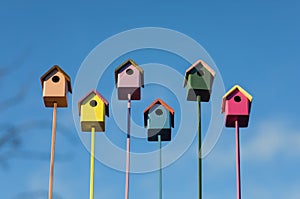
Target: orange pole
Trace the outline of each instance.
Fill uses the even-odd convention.
[[[55,148],[56,130],[56,118],[57,108],[57,104],[58,103],[54,102],[53,113],[52,130],[52,136],[51,149],[50,166],[49,184],[49,186],[48,199],[52,199],[53,195],[53,185],[54,167],[54,160]]]

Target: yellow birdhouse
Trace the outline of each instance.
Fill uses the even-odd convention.
[[[44,103],[46,107],[54,107],[54,103],[57,103],[57,107],[67,107],[68,105],[67,98],[67,94],[68,92],[72,93],[70,78],[59,66],[55,65],[46,72],[40,79],[42,86]]]
[[[104,132],[105,130],[105,115],[109,117],[109,106],[107,100],[100,94],[96,91],[94,90],[90,92],[85,96],[85,97],[80,100],[78,104],[79,112],[80,119],[81,129],[84,132],[91,132],[91,129],[94,128],[96,132]]]

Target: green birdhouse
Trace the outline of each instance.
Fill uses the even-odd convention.
[[[187,89],[187,100],[190,101],[197,101],[197,96],[200,96],[202,102],[208,102],[210,98],[213,82],[215,75],[215,71],[203,61],[199,60],[196,62],[190,67],[186,70],[184,81],[184,85]]]

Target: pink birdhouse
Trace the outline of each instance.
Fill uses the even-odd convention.
[[[237,85],[236,85],[231,89],[223,96],[222,107],[222,113],[226,112],[225,113],[225,126],[228,127],[235,127],[235,122],[238,121],[239,128],[240,127],[247,127],[248,125],[251,106],[252,100],[252,96],[244,90],[244,89]]]
[[[117,68],[115,70],[115,80],[116,86],[118,90],[118,99],[121,100],[128,100],[128,95],[132,96],[131,97],[131,100],[140,100],[141,96],[141,87],[144,87],[144,73],[143,69],[136,64],[133,60],[129,59],[123,63]]]

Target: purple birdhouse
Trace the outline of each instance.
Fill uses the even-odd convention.
[[[133,60],[129,59],[123,63],[117,68],[115,70],[115,80],[116,86],[118,90],[118,99],[121,100],[128,100],[128,95],[130,95],[131,100],[140,100],[141,98],[141,87],[144,87],[144,73],[143,69],[136,64]]]
[[[235,122],[238,121],[239,128],[240,127],[247,127],[248,125],[251,106],[252,100],[252,96],[244,90],[244,89],[237,85],[236,85],[231,89],[223,96],[222,107],[222,113],[226,112],[225,113],[225,126],[228,127],[235,127]]]

